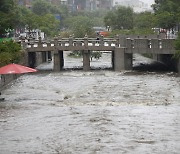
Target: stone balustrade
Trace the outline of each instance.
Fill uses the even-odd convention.
[[[111,51],[115,49],[116,48],[120,47],[127,48],[125,52],[130,53],[160,53],[173,54],[175,53],[173,39],[160,39],[156,38],[152,39],[144,38],[133,38],[135,39],[127,38],[123,39],[123,40],[117,37],[118,38],[102,38],[104,37],[96,38],[90,38],[86,37],[82,38],[76,38],[71,37],[67,38],[56,38],[53,40],[47,40],[45,41],[40,39],[38,40],[28,40],[28,42],[24,43],[24,45],[28,52],[48,51],[52,51],[55,50],[55,47],[59,50],[67,51],[80,50]]]

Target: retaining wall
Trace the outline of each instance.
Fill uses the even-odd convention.
[[[4,89],[6,86],[7,85],[12,81],[16,79],[20,76],[22,75],[16,74],[8,74],[6,75],[0,75],[0,91]]]

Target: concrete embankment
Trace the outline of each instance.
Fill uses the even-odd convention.
[[[21,75],[17,74],[6,74],[4,75],[0,75],[0,90],[1,90],[12,81],[15,79],[16,79]]]

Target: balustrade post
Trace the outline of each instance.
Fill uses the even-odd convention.
[[[119,41],[120,47],[126,47],[126,37],[124,36],[119,35],[118,38],[119,36]]]
[[[128,38],[126,39],[126,43],[125,47],[127,48],[127,52],[130,53],[132,53],[132,51],[134,47],[134,41],[132,39]]]
[[[40,36],[38,42],[38,47],[42,47],[42,38]]]
[[[86,35],[85,34],[84,41],[85,51],[88,47],[88,36]]]
[[[156,54],[160,52],[160,48],[159,39],[152,39],[150,40],[151,44],[152,58],[157,61],[158,59],[158,55]]]
[[[59,33],[58,38],[58,40],[61,40],[61,35]]]
[[[69,40],[69,47],[72,46],[73,46],[73,39],[72,35],[70,35]]]
[[[23,39],[21,40],[21,44],[24,50],[25,49],[27,48],[27,42],[26,44],[25,39]]]
[[[116,41],[115,46],[118,47],[119,47],[119,42],[120,40],[118,34],[116,37]]]
[[[104,46],[104,38],[102,34],[100,37],[100,46]]]

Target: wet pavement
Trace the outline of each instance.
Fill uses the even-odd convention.
[[[180,80],[174,73],[140,72],[133,71],[127,72],[116,72],[104,70],[92,71],[87,72],[75,71],[65,71],[58,73],[49,72],[23,75],[15,81],[8,85],[8,87],[2,91],[2,96],[6,98],[4,102],[0,102],[0,154],[19,154],[23,153],[34,154],[127,154],[138,154],[142,153],[149,154],[178,154],[180,150]]]

